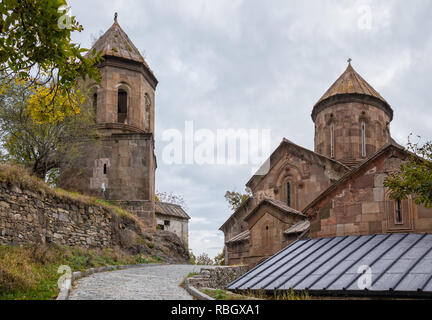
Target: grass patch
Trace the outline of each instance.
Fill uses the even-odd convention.
[[[152,239],[149,237],[148,236],[145,240],[142,236],[138,235],[136,237],[136,243],[138,244],[145,245],[149,248],[152,249],[156,247],[155,243],[151,242]],[[146,241],[149,240],[151,240],[150,241]]]
[[[60,276],[57,272],[59,266],[64,265],[71,267],[72,271],[83,271],[90,268],[94,268],[111,265],[124,265],[154,263],[161,262],[160,258],[141,255],[132,256],[123,252],[118,249],[102,249],[92,250],[57,246],[53,245],[47,246],[35,246],[22,247],[12,246],[0,246],[0,300],[46,300],[55,299],[58,294],[57,282]]]
[[[294,292],[294,290],[279,292],[274,292],[273,296],[269,295],[263,291],[251,292],[247,292],[243,294],[239,294],[224,290],[216,289],[211,289],[208,288],[200,290],[205,294],[217,300],[290,300],[311,300],[307,292],[299,293]]]
[[[246,295],[236,294],[229,291],[217,289],[202,289],[201,291],[205,294],[215,299],[216,300],[223,300],[227,301],[232,300],[264,300],[254,296],[250,295]]]
[[[186,279],[188,279],[188,278],[200,275],[199,273],[189,273],[180,284],[179,286],[181,287],[185,287],[184,286]]]

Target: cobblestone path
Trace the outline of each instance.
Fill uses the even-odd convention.
[[[74,289],[71,293],[69,299],[72,300],[192,300],[192,297],[182,288],[179,285],[189,273],[199,272],[201,267],[189,265],[177,265],[155,266],[148,265],[144,267],[117,271],[94,274],[88,277],[80,279],[74,283]]]

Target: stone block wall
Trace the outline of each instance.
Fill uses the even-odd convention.
[[[401,221],[397,220],[396,200],[391,199],[389,190],[383,184],[388,175],[399,170],[401,165],[407,156],[399,151],[394,151],[394,148],[389,148],[385,153],[362,166],[359,171],[352,175],[350,179],[340,184],[329,194],[304,212],[311,218],[311,238],[317,238],[352,235],[362,235],[404,232],[428,233],[432,232],[432,210],[419,206],[411,199],[401,201]]]
[[[145,231],[151,232],[156,229],[156,219],[154,205],[154,201],[109,201],[118,206],[135,215],[142,223],[144,227]]]
[[[359,102],[347,102],[334,105],[326,108],[318,114],[315,120],[315,152],[335,159],[347,165],[351,166],[356,164],[371,156],[375,152],[390,141],[390,135],[389,126],[391,119],[389,113],[375,106]],[[366,156],[362,157],[362,123],[365,123],[365,136]],[[333,138],[333,152],[331,151],[332,139]],[[331,133],[333,127],[333,137]]]
[[[273,153],[270,160],[271,164],[271,169],[265,176],[260,179],[256,177],[252,178],[247,186],[251,189],[258,203],[265,198],[269,198],[281,201],[287,203],[288,193],[287,186],[288,182],[290,186],[290,207],[297,210],[301,211],[313,200],[333,183],[343,176],[349,169],[336,162],[321,156],[287,141],[283,141],[279,148]]]
[[[249,266],[233,266],[231,267],[226,267],[208,268],[202,267],[200,275],[193,277],[188,279],[189,284],[197,288],[203,288],[224,289],[232,282],[239,278],[249,271]]]
[[[35,192],[10,186],[6,183],[0,182],[0,244],[26,244],[33,243],[37,244],[50,243],[55,243],[60,245],[77,246],[89,248],[111,246],[113,237],[112,222],[112,215],[104,208],[96,206],[85,205],[77,201],[61,199],[53,195]]]
[[[226,245],[226,255],[225,260],[227,265],[234,265],[247,264],[246,260],[249,255],[250,249],[250,242],[251,241],[247,240],[246,241],[238,242],[231,243]]]
[[[96,143],[89,144],[88,149],[83,151],[81,157],[75,161],[74,165],[63,168],[60,180],[60,184],[63,189],[77,191],[81,193],[97,197],[103,197],[108,200],[131,201],[154,201],[154,188],[156,161],[154,154],[154,142],[151,134],[126,133],[120,134],[105,136]],[[105,193],[102,195],[102,187],[105,187]]]

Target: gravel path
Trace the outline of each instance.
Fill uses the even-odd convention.
[[[201,267],[189,265],[179,265],[153,266],[149,265],[144,267],[117,271],[94,274],[88,277],[80,279],[74,283],[74,289],[71,293],[69,299],[72,300],[192,300],[192,297],[182,288],[179,285],[189,273],[199,272]]]

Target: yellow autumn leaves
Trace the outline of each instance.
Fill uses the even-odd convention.
[[[28,111],[35,122],[40,123],[44,123],[63,122],[66,117],[76,115],[80,113],[80,106],[85,102],[85,98],[79,89],[68,95],[63,95],[56,92],[54,88],[48,87],[39,87],[35,89],[32,89],[33,93],[28,102]]]
[[[0,86],[0,96],[4,94],[13,86],[17,86],[26,87],[31,94],[28,100],[28,105],[27,110],[35,123],[41,124],[46,123],[63,122],[66,118],[80,114],[80,108],[85,102],[85,97],[81,90],[74,88],[66,94],[59,92],[56,85],[47,86],[37,85],[30,85],[29,82],[21,78],[16,78],[9,82],[3,82]]]

